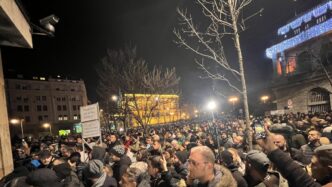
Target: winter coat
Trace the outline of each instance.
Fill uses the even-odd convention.
[[[112,165],[113,172],[113,176],[118,182],[120,181],[123,174],[124,174],[131,163],[131,162],[130,158],[126,155],[125,155],[121,157],[119,161],[115,162],[113,166]]]
[[[320,184],[316,182],[315,182],[313,178],[308,175],[302,167],[293,160],[292,160],[290,156],[279,149],[276,149],[267,155],[270,160],[285,179],[287,179],[289,186],[318,187],[322,186]]]

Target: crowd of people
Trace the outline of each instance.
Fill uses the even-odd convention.
[[[265,137],[256,138],[254,128],[246,129],[244,121],[238,118],[226,117],[219,118],[213,123],[206,120],[199,121],[195,120],[160,126],[153,126],[148,129],[137,128],[127,129],[125,133],[113,132],[103,132],[102,137],[90,138],[83,140],[80,135],[71,135],[64,137],[57,137],[27,138],[23,140],[13,140],[13,155],[15,163],[15,169],[11,174],[2,179],[0,186],[15,187],[35,186],[44,187],[62,186],[67,187],[121,187],[170,187],[174,186],[213,187],[282,186],[332,186],[332,145],[330,141],[332,137],[332,113],[309,114],[291,113],[283,115],[251,118],[251,125],[259,124],[264,127]],[[252,150],[249,146],[248,134],[253,134]]]

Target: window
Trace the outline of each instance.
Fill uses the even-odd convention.
[[[37,105],[37,111],[42,111],[42,109],[41,105]]]
[[[21,85],[20,84],[16,84],[15,87],[17,89],[21,89]]]
[[[57,101],[61,101],[61,98],[59,97],[56,98]]]
[[[29,106],[27,105],[24,106],[24,111],[27,112],[29,111]]]
[[[64,97],[62,97],[62,101],[66,101],[66,98]]]
[[[67,106],[65,105],[62,106],[63,111],[66,111],[67,110]]]
[[[25,121],[26,122],[30,122],[31,120],[30,116],[25,116],[24,122]]]
[[[58,118],[59,121],[62,121],[63,119],[62,115],[59,115]]]
[[[71,91],[75,91],[74,87],[73,89],[72,87]]]
[[[71,99],[72,101],[76,101],[76,97],[72,97]]]
[[[39,101],[41,100],[41,97],[40,96],[36,96],[36,100]]]
[[[23,102],[26,103],[30,100],[29,99],[28,97],[24,98],[23,97]]]
[[[23,109],[22,105],[18,105],[17,107],[17,111],[20,112],[24,111],[23,110]]]
[[[290,74],[295,72],[296,68],[296,58],[294,57],[289,57],[287,63],[286,70],[286,74]]]
[[[76,111],[77,110],[77,106],[75,105],[73,105],[73,110]]]
[[[58,105],[57,108],[58,111],[61,111],[62,107],[61,109],[61,105]]]
[[[48,110],[47,105],[43,105],[43,111],[47,111]]]
[[[38,116],[38,121],[43,121],[43,116]]]
[[[78,120],[78,116],[76,115],[74,115],[73,118],[74,120]]]
[[[66,115],[64,115],[63,118],[63,120],[68,120],[68,116]]]
[[[42,101],[46,101],[46,96],[42,96]]]
[[[43,118],[44,120],[48,120],[48,115],[44,115]]]
[[[21,98],[23,97],[20,96],[16,97],[17,102],[18,101],[21,101],[23,99]]]
[[[56,91],[60,91],[60,88],[56,88]]]

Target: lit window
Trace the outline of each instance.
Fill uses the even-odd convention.
[[[62,121],[63,119],[62,115],[59,115],[58,118],[59,121]]]
[[[280,57],[278,57],[276,63],[276,69],[277,73],[279,76],[282,75],[282,67],[281,62],[282,64],[282,58]]]
[[[74,115],[73,118],[74,120],[78,120],[78,116],[76,115]]]
[[[63,120],[68,120],[68,116],[66,115],[64,115],[63,118]]]
[[[45,77],[40,77],[40,80],[46,80]]]
[[[289,74],[295,72],[296,68],[296,61],[295,57],[289,57],[288,60],[286,68],[286,74]]]

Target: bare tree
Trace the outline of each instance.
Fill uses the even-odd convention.
[[[159,95],[163,94],[178,93],[178,86],[180,78],[177,77],[175,68],[168,68],[164,69],[160,67],[154,67],[151,71],[146,63],[142,58],[138,58],[135,47],[131,48],[127,46],[124,50],[108,50],[107,56],[103,59],[97,68],[97,72],[99,77],[99,82],[97,92],[102,102],[107,109],[109,113],[116,112],[123,115],[122,121],[123,119],[124,123],[129,116],[133,118],[139,125],[145,129],[150,122],[151,118],[154,116],[159,105],[164,104],[165,101],[157,99]],[[121,93],[119,96],[120,100],[117,104],[117,106],[111,105],[109,103],[111,95],[119,93],[121,89]]]
[[[194,22],[193,16],[186,11],[177,9],[180,16],[180,29],[173,31],[177,39],[176,43],[195,53],[197,56],[201,57],[201,60],[195,60],[199,66],[207,75],[211,79],[224,81],[231,89],[241,94],[243,98],[243,101],[247,131],[248,132],[247,136],[249,143],[249,148],[252,149],[252,138],[249,130],[250,124],[248,104],[246,83],[243,65],[243,58],[240,41],[240,37],[239,33],[245,29],[244,23],[249,19],[263,10],[245,18],[243,16],[243,9],[250,4],[253,0],[227,0],[223,1],[217,0],[196,0],[206,21],[204,24],[198,26]],[[237,55],[238,63],[235,65],[228,62],[224,49],[224,38],[227,36],[232,37]],[[217,64],[219,68],[218,70],[209,68],[209,64]],[[241,86],[237,85],[241,82]]]

